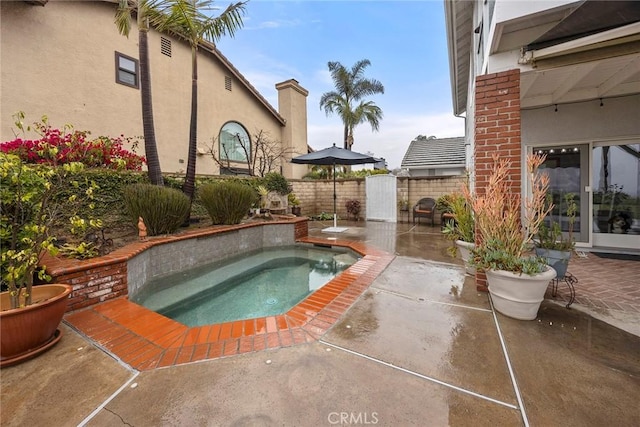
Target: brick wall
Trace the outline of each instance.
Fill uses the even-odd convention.
[[[521,136],[520,89],[520,70],[510,70],[504,72],[485,75],[476,77],[475,100],[475,143],[474,147],[475,167],[475,191],[479,194],[483,194],[487,184],[493,156],[497,155],[503,158],[510,159],[512,163],[509,180],[512,193],[521,194],[521,163],[522,159]],[[486,290],[486,276],[479,272],[476,276],[476,285],[479,290]],[[476,232],[476,243],[482,238]]]
[[[294,234],[296,240],[302,239],[303,238],[308,237],[308,221],[306,220],[301,220],[295,223]]]
[[[69,274],[63,274],[54,278],[54,283],[63,283],[72,285],[73,289],[68,304],[68,311],[76,310],[127,294],[127,262],[121,262],[113,264],[89,269]]]

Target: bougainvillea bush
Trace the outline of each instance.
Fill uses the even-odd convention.
[[[39,164],[60,165],[79,162],[90,168],[106,168],[120,170],[140,170],[146,161],[144,157],[134,153],[137,142],[122,135],[117,137],[100,136],[92,139],[89,131],[82,131],[76,130],[70,125],[66,125],[61,129],[52,127],[45,116],[38,122],[25,128],[22,121],[24,114],[19,113],[14,116],[16,126],[24,133],[32,130],[40,137],[36,139],[25,139],[18,137],[11,141],[0,143],[0,152],[17,155],[24,163]],[[133,152],[124,148],[124,143],[131,143]]]

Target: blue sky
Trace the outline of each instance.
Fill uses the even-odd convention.
[[[433,135],[440,137],[464,136],[464,120],[453,116],[452,110],[443,1],[355,1],[292,1],[250,0],[246,7],[244,26],[233,38],[223,38],[217,45],[221,51],[276,109],[278,104],[275,84],[294,77],[309,93],[307,100],[308,120],[308,144],[315,149],[322,149],[334,143],[341,146],[343,129],[341,120],[335,115],[327,116],[319,107],[320,96],[334,88],[327,66],[328,61],[338,61],[349,68],[359,59],[368,59],[372,62],[365,75],[378,80],[385,86],[385,94],[368,97],[382,109],[384,115],[378,132],[372,132],[370,124],[362,124],[355,128],[353,150],[385,158],[390,168],[399,167],[410,142],[418,135]],[[226,6],[228,2],[217,2],[218,6]]]

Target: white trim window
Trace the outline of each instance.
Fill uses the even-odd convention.
[[[139,89],[139,64],[138,60],[116,51],[115,54],[115,63],[116,83]]]

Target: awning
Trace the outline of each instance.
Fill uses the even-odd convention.
[[[630,1],[618,0],[603,1],[585,0],[581,5],[554,27],[525,47],[525,51],[537,50],[556,45],[627,25],[640,21],[640,1],[634,0]]]

